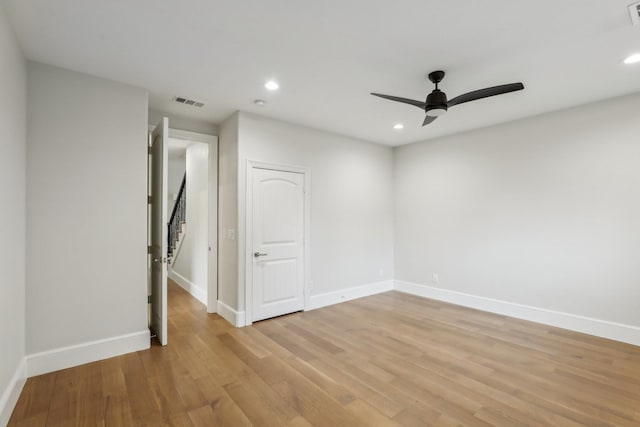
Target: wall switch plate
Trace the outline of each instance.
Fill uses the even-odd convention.
[[[382,277],[384,276],[384,269],[380,268],[379,271],[379,276]]]
[[[439,274],[437,273],[432,273],[432,282],[435,283],[439,283]]]

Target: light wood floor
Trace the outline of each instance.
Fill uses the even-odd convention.
[[[164,348],[154,345],[152,349],[28,379],[9,426],[137,426],[249,426],[459,426],[640,426],[640,348],[624,344],[397,293],[390,292],[305,313],[300,313],[261,322],[251,327],[235,330],[217,315],[207,315],[203,306],[174,284],[170,287],[169,346]]]

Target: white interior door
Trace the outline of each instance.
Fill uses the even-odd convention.
[[[299,173],[260,169],[255,168],[253,172],[252,203],[253,257],[253,270],[252,279],[253,287],[252,322],[297,311],[304,309],[304,175]]]
[[[164,118],[153,132],[152,139],[151,208],[151,289],[152,296],[151,303],[151,321],[152,327],[161,345],[167,345],[167,250],[168,246],[167,209],[168,140],[168,119]]]

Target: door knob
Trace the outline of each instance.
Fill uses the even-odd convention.
[[[263,256],[267,256],[268,254],[266,253],[254,252],[254,257],[257,258]]]

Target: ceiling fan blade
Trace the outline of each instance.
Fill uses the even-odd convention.
[[[437,119],[437,117],[433,117],[433,116],[426,115],[422,126],[425,126],[431,123]]]
[[[417,107],[423,110],[425,109],[426,105],[426,103],[419,101],[405,98],[388,95],[381,94],[377,93],[371,93],[371,95],[372,95],[393,101],[407,104],[416,106]]]
[[[464,103],[485,98],[517,91],[525,89],[523,83],[512,83],[478,90],[469,92],[449,100],[448,105],[450,107]]]

